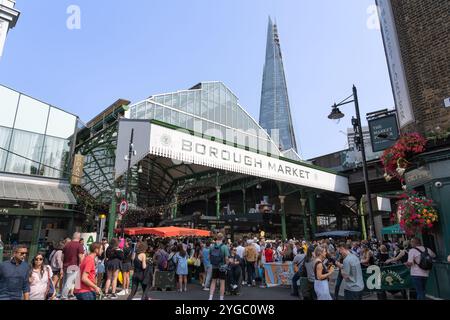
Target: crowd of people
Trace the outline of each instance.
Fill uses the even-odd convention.
[[[141,300],[149,300],[151,290],[173,289],[184,295],[188,290],[188,283],[196,284],[209,293],[209,299],[213,300],[218,283],[219,299],[223,300],[226,295],[241,295],[243,286],[266,288],[263,264],[275,262],[289,262],[293,264],[295,272],[292,278],[292,295],[301,299],[336,300],[343,285],[345,300],[361,300],[364,292],[363,270],[372,265],[404,264],[411,268],[411,277],[418,299],[425,299],[425,284],[430,271],[421,263],[425,254],[434,259],[435,255],[430,249],[423,247],[418,238],[403,242],[351,241],[337,242],[331,239],[324,239],[319,241],[277,240],[272,241],[250,236],[243,237],[234,243],[219,233],[214,238],[196,238],[190,237],[165,239],[150,237],[103,240],[91,244],[88,249],[78,232],[71,238],[56,244],[48,254],[39,253],[31,259],[31,265],[26,264],[27,247],[22,245],[15,246],[12,259],[0,264],[0,299],[61,300],[76,299],[80,300],[117,299],[120,295],[129,300],[134,299],[140,287],[142,291]],[[174,286],[159,284],[156,276],[159,271],[175,275]],[[334,293],[330,293],[329,280],[337,275]],[[378,292],[378,299],[386,299],[386,292]],[[402,290],[403,298],[407,299],[406,290]]]

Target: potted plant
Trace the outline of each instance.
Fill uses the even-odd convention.
[[[423,196],[418,195],[415,191],[410,193],[406,193],[401,196],[398,206],[398,211],[400,214],[400,225],[406,234],[410,236],[430,231],[438,221],[438,212],[433,206],[433,201]]]
[[[386,181],[390,181],[394,177],[400,180],[403,184],[404,180],[403,176],[410,164],[409,159],[416,154],[421,153],[425,150],[427,140],[418,133],[408,133],[401,136],[397,142],[391,147],[385,150],[381,158],[385,172],[384,176]]]

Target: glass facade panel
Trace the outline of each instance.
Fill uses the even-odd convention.
[[[187,92],[182,92],[178,94],[180,95],[180,104],[179,109],[183,111],[186,111],[187,109]]]
[[[138,105],[136,111],[137,109],[137,119],[144,119],[145,115],[145,103],[140,103],[142,104]]]
[[[12,129],[5,127],[1,127],[0,125],[0,171],[3,171],[4,169],[7,156],[7,151],[6,151],[9,147]]]
[[[212,119],[216,122],[220,122],[220,90],[218,85],[216,83],[214,86],[213,100],[214,112],[214,119]]]
[[[41,159],[44,139],[44,135],[24,131],[15,129],[13,132],[10,151],[16,154],[9,154],[7,160],[6,167],[6,171],[24,174],[36,175],[39,174],[39,163]]]
[[[74,133],[77,119],[75,116],[58,109],[51,107],[48,122],[46,134],[52,136],[60,138],[67,139],[71,137]]]
[[[194,94],[194,111],[195,115],[200,116],[201,116],[201,96],[200,91],[195,91]]]
[[[20,94],[19,93],[0,85],[0,126],[8,127],[12,128],[14,123],[18,102]]]
[[[67,167],[68,161],[70,154],[70,149],[69,145],[68,140],[46,136],[44,146],[43,153],[42,162],[45,166],[41,165],[40,172],[44,176],[56,178],[68,176],[67,172],[68,168]]]
[[[167,123],[170,123],[171,115],[171,109],[167,108],[163,108],[163,112],[164,118],[163,116],[163,121]]]
[[[189,92],[188,94],[187,103],[187,109],[186,111],[191,114],[195,113],[194,112],[194,94],[193,92]]]
[[[163,107],[158,105],[156,105],[155,110],[155,119],[160,121],[164,121],[163,112]]]
[[[147,103],[146,107],[146,111],[145,118],[148,119],[153,119],[154,117],[154,104],[150,103]]]
[[[26,96],[21,95],[15,123],[15,128],[41,134],[44,134],[46,129],[47,120],[49,113],[49,107],[48,105]]]

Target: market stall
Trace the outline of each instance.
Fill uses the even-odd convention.
[[[171,226],[169,227],[147,228],[145,227],[125,228],[124,230],[124,234],[129,236],[144,235],[152,235],[163,238],[174,237],[207,237],[211,236],[211,232],[206,230],[197,229],[193,229],[178,227]],[[120,233],[120,229],[116,229],[116,233]]]

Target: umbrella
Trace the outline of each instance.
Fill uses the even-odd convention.
[[[207,237],[211,235],[211,232],[206,230],[185,228],[171,226],[169,227],[147,228],[142,227],[130,228],[125,228],[123,232],[127,235],[153,235],[161,237],[169,237],[188,236]],[[120,229],[116,229],[116,233],[120,233]]]

